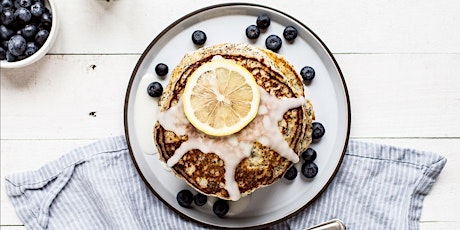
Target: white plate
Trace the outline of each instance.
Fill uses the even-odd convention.
[[[300,21],[278,10],[258,5],[237,3],[239,4],[224,4],[207,7],[191,13],[174,22],[159,34],[146,49],[140,58],[132,74],[125,98],[125,131],[132,158],[140,174],[153,193],[173,210],[185,217],[206,225],[222,228],[256,228],[270,225],[284,220],[306,208],[324,191],[335,175],[342,161],[348,141],[350,126],[350,106],[346,85],[338,65],[330,52],[318,37]],[[313,103],[316,119],[325,126],[326,133],[319,142],[313,143],[312,147],[319,153],[315,162],[319,168],[319,173],[312,181],[308,181],[300,174],[292,183],[282,179],[273,185],[258,190],[248,197],[236,202],[230,202],[230,213],[224,218],[218,218],[212,212],[212,200],[202,207],[183,208],[176,202],[176,193],[185,188],[194,190],[177,178],[160,163],[153,140],[152,132],[158,110],[157,99],[148,96],[146,90],[149,82],[158,81],[165,87],[169,79],[161,79],[154,72],[155,65],[161,62],[169,66],[169,74],[185,54],[198,48],[191,42],[191,33],[196,30],[203,30],[208,38],[205,45],[245,42],[257,46],[264,47],[266,37],[271,34],[276,34],[282,38],[282,32],[287,25],[295,26],[300,34],[292,44],[283,40],[283,45],[278,53],[282,55],[299,71],[305,65],[313,66],[317,76],[307,88],[307,96]],[[272,20],[270,26],[254,43],[245,37],[245,27],[255,23],[257,15],[268,14]]]

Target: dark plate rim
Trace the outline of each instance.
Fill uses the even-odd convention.
[[[326,51],[333,62],[342,82],[347,104],[347,128],[345,141],[343,147],[341,156],[337,165],[332,175],[327,182],[315,197],[300,208],[294,212],[284,217],[265,224],[257,225],[238,229],[258,229],[274,225],[286,220],[294,216],[305,209],[318,199],[330,184],[336,175],[341,165],[347,148],[350,135],[351,117],[350,98],[343,74],[337,62],[332,53],[321,39],[309,28],[304,24],[295,18],[277,9],[257,4],[249,3],[222,3],[201,8],[185,15],[173,22],[156,36],[144,51],[136,64],[129,81],[125,96],[124,109],[124,119],[125,135],[126,141],[131,158],[139,174],[144,182],[157,198],[172,210],[177,213],[182,217],[203,226],[224,229],[234,229],[234,228],[218,226],[202,222],[186,215],[172,206],[161,197],[150,184],[144,176],[135,158],[131,144],[129,135],[128,118],[128,101],[129,103],[131,89],[136,75],[140,66],[148,53],[161,37],[178,24],[188,18],[205,11],[213,9],[234,6],[246,6],[264,8],[279,13],[300,24],[305,29],[309,31],[320,43]]]

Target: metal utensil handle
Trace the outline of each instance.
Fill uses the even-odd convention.
[[[333,220],[328,221],[315,226],[306,228],[305,230],[346,230],[346,226],[345,225],[342,221],[337,219],[333,219]]]

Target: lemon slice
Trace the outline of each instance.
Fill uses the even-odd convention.
[[[194,71],[189,78],[184,90],[182,98],[185,115],[192,125],[201,131],[209,135],[216,136],[226,136],[238,132],[251,122],[257,116],[260,99],[260,92],[257,84],[252,74],[245,68],[231,61],[222,58],[215,59],[202,65]]]

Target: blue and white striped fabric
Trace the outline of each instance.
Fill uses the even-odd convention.
[[[6,191],[16,209],[18,215],[28,229],[203,229],[203,227],[179,217],[151,193],[138,174],[131,160],[124,137],[120,136],[101,140],[85,147],[81,147],[44,166],[38,170],[10,175],[6,177]],[[304,211],[290,219],[269,229],[301,229],[335,218],[343,220],[348,229],[418,229],[418,221],[420,217],[424,198],[431,188],[446,162],[445,158],[431,153],[374,144],[351,140],[341,168],[333,181],[323,195]]]

